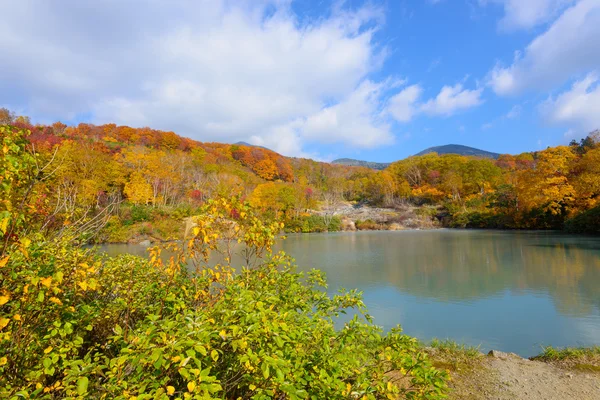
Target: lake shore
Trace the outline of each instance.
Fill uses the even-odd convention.
[[[402,204],[395,207],[374,207],[364,203],[340,202],[334,205],[317,210],[307,210],[304,217],[308,216],[315,217],[321,220],[318,226],[303,226],[289,220],[284,229],[285,233],[308,233],[370,231],[428,230],[444,228],[435,216],[440,212],[437,207],[429,206],[422,206],[418,207],[406,204]],[[165,215],[159,219],[149,219],[139,221],[126,225],[112,219],[95,239],[95,244],[137,244],[148,245],[154,243],[163,243],[182,239],[184,232],[184,220]]]
[[[523,358],[515,354],[491,351],[487,354],[480,353],[477,349],[470,348],[450,342],[437,342],[434,347],[427,347],[426,350],[437,368],[447,369],[451,377],[450,385],[451,391],[448,398],[454,400],[497,400],[520,399],[547,400],[563,400],[567,399],[590,400],[600,398],[600,347],[557,350],[550,348],[540,355],[529,359]]]

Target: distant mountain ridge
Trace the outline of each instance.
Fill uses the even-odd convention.
[[[357,166],[366,167],[377,170],[382,170],[388,167],[392,163],[386,163],[372,162],[353,159],[347,158],[337,159],[332,161],[331,163],[334,164],[349,166]]]
[[[239,146],[254,147],[259,148],[267,150],[272,150],[263,146],[255,145],[251,144],[247,142],[241,141],[239,141],[233,144]]]
[[[446,154],[455,154],[467,156],[472,156],[490,158],[497,159],[500,155],[500,154],[479,149],[467,146],[454,144],[447,144],[449,145],[437,146],[428,148],[416,154],[418,156],[420,156],[431,153]]]
[[[436,146],[428,148],[414,155],[417,156],[421,156],[426,154],[435,153],[442,155],[447,154],[456,154],[466,156],[480,157],[496,159],[500,156],[500,154],[462,145],[452,144],[447,144],[449,145]],[[372,162],[347,158],[342,158],[331,161],[331,163],[334,164],[350,166],[357,166],[366,167],[377,170],[382,170],[388,167],[391,163]]]

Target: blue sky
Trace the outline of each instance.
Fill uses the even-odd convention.
[[[211,0],[137,1],[100,0],[96,2],[25,0],[3,4],[3,8],[11,17],[0,26],[0,50],[4,59],[0,77],[0,105],[32,117],[33,122],[102,123],[113,122],[137,127],[146,126],[167,130],[202,141],[234,142],[241,140],[271,148],[284,154],[327,160],[344,156],[383,162],[403,158],[430,146],[457,143],[508,154],[537,150],[579,139],[600,126],[600,0],[407,0],[367,1]]]

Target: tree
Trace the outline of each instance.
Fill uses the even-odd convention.
[[[142,173],[138,171],[134,171],[131,175],[129,180],[126,184],[124,188],[124,193],[127,197],[128,200],[134,204],[144,204],[146,205],[153,200],[153,193],[152,186],[147,182]]]
[[[277,167],[275,163],[269,158],[265,158],[254,165],[254,170],[258,176],[266,180],[273,180],[277,177],[278,173]]]
[[[9,110],[5,108],[0,108],[0,125],[8,125],[13,123],[15,119],[15,114]]]

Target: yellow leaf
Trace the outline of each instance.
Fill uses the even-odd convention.
[[[0,260],[0,268],[4,267],[7,263],[9,259],[9,257],[8,256],[4,257],[4,258]]]
[[[61,300],[55,297],[51,297],[49,300],[55,304],[60,305],[62,305],[63,304]]]
[[[187,387],[189,392],[193,392],[196,387],[196,386],[195,382],[188,382]]]
[[[53,347],[51,346],[47,347],[44,351],[44,354],[47,354],[52,351]]]
[[[7,230],[10,219],[8,217],[1,220],[0,221],[0,232],[5,233]]]
[[[21,321],[22,319],[20,314],[15,314],[13,317],[13,319],[17,321]]]
[[[10,321],[9,319],[5,318],[0,318],[0,330],[7,326]]]
[[[0,306],[6,304],[10,299],[10,295],[4,295],[0,296]]]
[[[48,277],[46,278],[42,278],[40,282],[42,283],[42,285],[48,288],[51,286],[52,278],[53,277]]]
[[[0,366],[2,366],[6,364],[7,364],[7,357],[3,357],[1,358],[0,359]]]
[[[7,145],[5,144],[3,147],[3,153],[6,154],[8,153],[9,149]]]
[[[166,390],[168,395],[170,395],[174,394],[175,390],[176,389],[172,386],[167,386],[167,389]]]
[[[83,281],[82,282],[78,282],[78,284],[84,291],[87,290],[88,285],[87,282]]]
[[[176,356],[171,359],[173,362],[178,362],[182,359],[181,358],[180,356]]]

